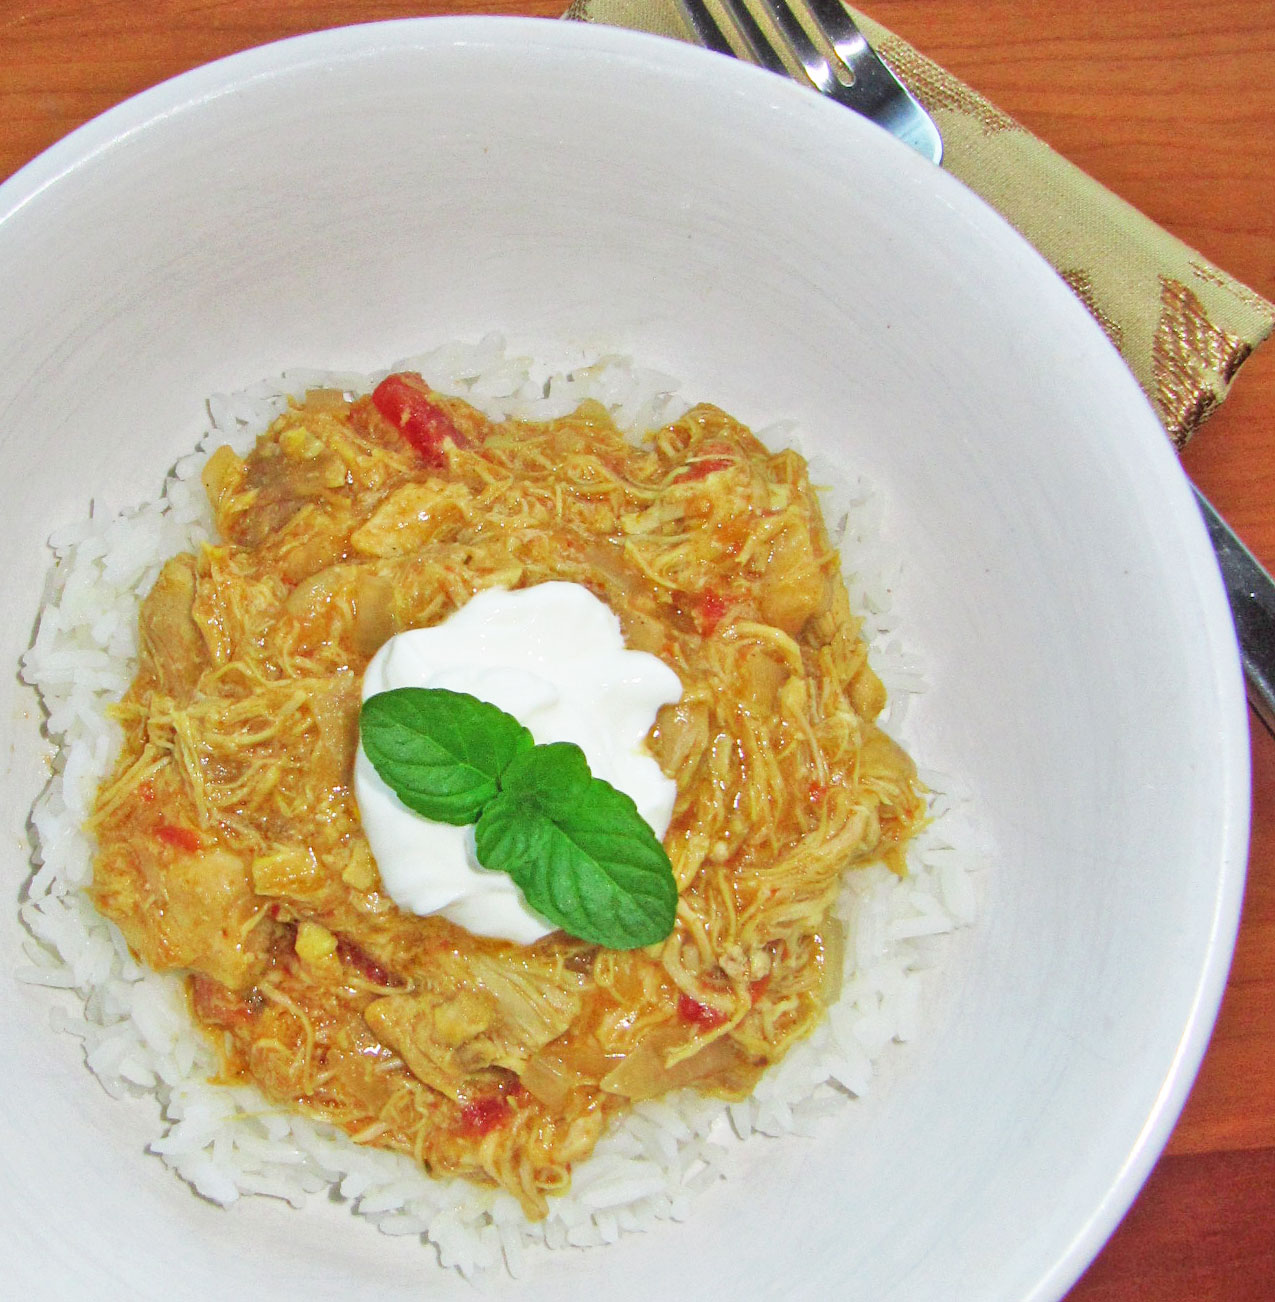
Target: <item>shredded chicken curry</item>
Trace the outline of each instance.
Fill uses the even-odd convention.
[[[221,541],[168,561],[140,611],[140,668],[117,713],[125,734],[121,757],[96,799],[94,899],[148,966],[185,973],[193,1015],[215,1040],[224,1080],[254,1082],[268,1099],[337,1125],[359,1142],[412,1155],[428,1169],[505,1187],[535,1219],[621,1110],[683,1085],[737,1099],[816,1022],[838,988],[843,942],[833,907],[846,869],[881,857],[901,870],[901,849],[923,815],[914,765],[875,723],[886,698],[862,642],[803,460],[791,450],[772,454],[736,420],[706,404],[635,444],[595,405],[549,423],[495,422],[410,375],[392,377],[398,402],[316,390],[278,419],[245,459],[223,446],[203,473]],[[618,613],[628,646],[660,656],[682,679],[682,701],[661,711],[648,745],[679,793],[666,844],[680,891],[676,928],[664,943],[629,952],[604,950],[557,932],[528,947],[475,936],[440,918],[403,913],[383,892],[351,791],[362,671],[391,634],[443,620],[484,587],[525,587],[552,579],[582,583]]]

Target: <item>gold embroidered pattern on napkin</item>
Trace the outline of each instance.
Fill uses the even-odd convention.
[[[1155,381],[1155,399],[1161,417],[1175,444],[1182,447],[1225,394],[1227,386],[1252,349],[1247,341],[1212,324],[1199,298],[1181,282],[1161,274],[1161,310],[1152,347],[1152,359]],[[1210,375],[1221,377],[1221,387],[1210,384]]]
[[[943,109],[969,116],[982,127],[984,135],[989,136],[1005,131],[1026,131],[1019,123],[906,42],[894,36],[887,36],[875,47],[882,57],[906,83],[928,111]]]
[[[1120,323],[1100,306],[1095,293],[1092,278],[1086,271],[1079,269],[1058,271],[1061,276],[1102,328],[1117,350],[1122,350],[1124,331]]]
[[[1225,290],[1235,299],[1251,308],[1264,318],[1270,326],[1275,327],[1275,305],[1262,297],[1254,291],[1217,267],[1201,259],[1192,259],[1189,263],[1192,273],[1200,279]]]

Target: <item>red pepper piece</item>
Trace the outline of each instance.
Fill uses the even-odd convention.
[[[198,851],[201,847],[201,841],[198,835],[194,830],[184,826],[165,823],[160,823],[155,830],[156,837],[164,843],[177,849],[192,853]]]
[[[677,477],[677,483],[692,482],[704,479],[711,473],[731,467],[735,463],[729,458],[721,457],[700,460],[687,465]]]
[[[481,1097],[462,1104],[461,1109],[460,1126],[461,1132],[470,1137],[481,1137],[491,1132],[505,1122],[511,1114],[503,1095],[494,1094]]]
[[[466,446],[467,441],[457,428],[450,415],[434,400],[431,390],[419,374],[406,372],[388,375],[372,392],[372,401],[379,413],[393,424],[430,466],[441,467],[445,463],[443,444],[449,438],[458,447]]]
[[[389,987],[399,984],[388,969],[354,942],[343,936],[339,936],[337,942],[337,953],[339,958],[371,983],[383,987]]]
[[[698,1001],[686,993],[679,995],[678,1014],[681,1020],[706,1029],[711,1029],[721,1025],[728,1020],[728,1015]]]

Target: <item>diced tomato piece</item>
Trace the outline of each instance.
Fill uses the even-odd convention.
[[[165,823],[160,823],[155,830],[155,837],[164,843],[177,849],[192,853],[198,851],[201,847],[201,841],[198,835],[194,830],[184,826]]]
[[[460,1128],[463,1134],[473,1137],[481,1137],[496,1129],[510,1117],[511,1111],[502,1094],[492,1094],[464,1103],[461,1108]]]
[[[767,975],[756,980],[750,983],[749,989],[751,1002],[755,1004],[765,993],[770,983],[771,978],[769,972]]]
[[[702,480],[712,473],[730,468],[734,463],[732,459],[724,457],[709,457],[692,463],[686,466],[678,476],[676,482],[682,483]]]
[[[429,387],[418,373],[406,372],[388,375],[372,392],[372,401],[379,413],[392,423],[421,455],[428,465],[440,467],[444,464],[443,443],[449,438],[457,446],[465,446],[467,442],[446,410],[436,402]]]
[[[808,791],[808,799],[813,804],[817,804],[826,799],[829,789],[826,784],[817,781],[813,781],[809,784]]]
[[[701,636],[707,637],[714,631],[728,609],[728,603],[722,595],[713,589],[708,589],[698,597],[695,612],[695,622]]]
[[[724,1023],[729,1019],[726,1014],[696,1000],[685,992],[679,995],[678,1014],[681,1020],[709,1030]]]

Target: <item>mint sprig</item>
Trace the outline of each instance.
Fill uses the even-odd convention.
[[[591,774],[583,750],[571,743],[534,744],[530,734],[513,716],[470,695],[440,689],[402,688],[370,696],[360,714],[361,741],[370,763],[405,805],[428,818],[454,824],[474,823],[477,857],[483,867],[509,874],[533,910],[575,937],[614,949],[638,948],[663,940],[673,931],[678,892],[668,855],[628,795]]]

